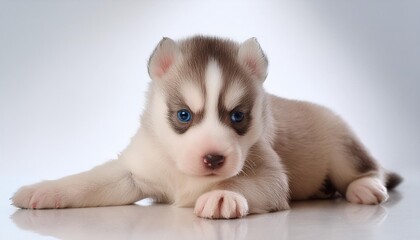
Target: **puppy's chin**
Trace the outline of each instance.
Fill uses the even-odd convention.
[[[211,171],[193,172],[188,172],[181,170],[179,171],[183,172],[186,175],[194,177],[205,178],[211,180],[219,181],[227,179],[237,175],[240,171],[235,172],[217,171]]]

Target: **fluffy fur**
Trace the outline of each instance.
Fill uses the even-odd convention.
[[[312,103],[288,100],[266,93],[262,85],[267,75],[268,61],[256,39],[252,38],[240,44],[229,40],[197,36],[176,42],[168,38],[163,38],[150,57],[148,69],[152,81],[149,87],[146,108],[141,119],[141,125],[128,147],[122,152],[117,160],[110,161],[87,172],[23,187],[16,192],[12,199],[14,206],[34,209],[105,206],[131,204],[143,198],[153,198],[158,202],[163,202],[182,207],[194,207],[194,213],[204,218],[237,218],[252,213],[260,213],[289,209],[289,201],[332,196],[339,193],[352,203],[365,204],[379,204],[388,198],[387,187],[394,188],[402,179],[394,173],[386,173],[368,152],[340,117],[323,107]],[[192,117],[187,121],[180,121],[179,111],[189,112]]]

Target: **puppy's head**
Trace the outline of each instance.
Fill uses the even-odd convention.
[[[265,95],[262,84],[266,77],[268,61],[255,38],[250,39],[240,44],[227,40],[199,36],[176,42],[168,38],[162,39],[150,58],[148,66],[149,74],[152,79],[148,108],[149,120],[149,126],[163,147],[162,151],[166,153],[168,160],[174,162],[174,166],[185,174],[199,176],[217,176],[221,178],[231,177],[239,173],[243,167],[249,148],[261,137],[264,127]]]

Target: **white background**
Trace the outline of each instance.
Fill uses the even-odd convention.
[[[311,101],[328,106],[341,115],[352,127],[371,152],[385,167],[396,170],[405,175],[418,172],[420,147],[420,1],[163,1],[52,1],[1,1],[0,7],[0,204],[10,204],[8,199],[19,186],[46,179],[52,179],[85,170],[116,156],[126,146],[139,124],[139,118],[144,104],[146,87],[149,81],[146,66],[150,54],[163,36],[179,39],[196,34],[215,35],[242,41],[256,36],[269,59],[269,75],[265,84],[268,91],[284,97]]]

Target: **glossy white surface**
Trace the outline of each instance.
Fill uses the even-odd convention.
[[[389,201],[381,205],[373,206],[350,204],[342,199],[296,202],[292,204],[292,209],[288,211],[248,216],[242,219],[228,220],[209,220],[196,217],[189,208],[178,208],[167,205],[152,204],[147,201],[141,201],[138,205],[96,208],[52,210],[19,210],[9,207],[6,212],[3,206],[0,211],[11,213],[10,220],[7,215],[2,214],[2,239],[46,239],[50,237],[60,239],[405,239],[420,239],[420,227],[419,223],[420,209],[416,204],[420,201],[419,184],[406,183],[399,190],[391,193]]]

